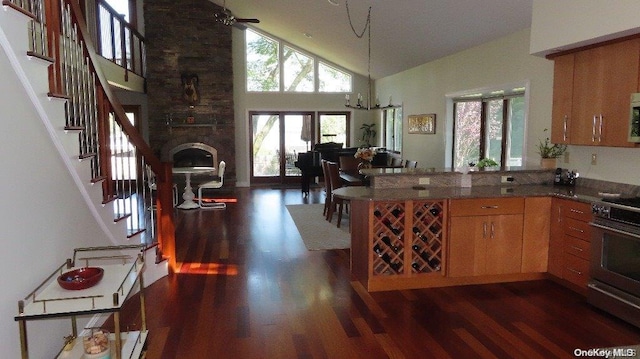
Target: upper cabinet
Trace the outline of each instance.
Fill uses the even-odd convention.
[[[630,95],[638,90],[638,83],[640,56],[640,39],[633,39],[597,47],[554,58],[554,85],[552,123],[552,142],[566,144],[623,147],[634,147],[635,143],[627,142],[627,134],[629,119]]]
[[[570,121],[572,117],[573,78],[574,74],[574,63],[575,55],[572,53],[555,58],[554,63],[554,75],[553,98],[551,140],[553,143],[564,144],[569,144],[571,140],[569,130],[571,127]]]

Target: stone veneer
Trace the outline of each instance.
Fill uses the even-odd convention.
[[[227,163],[225,182],[235,182],[235,131],[234,126],[232,54],[231,28],[215,21],[214,13],[221,11],[220,7],[207,0],[154,0],[144,2],[145,28],[147,43],[147,85],[149,116],[149,137],[150,145],[163,161],[169,161],[169,150],[180,144],[190,142],[202,142],[217,149],[219,158]],[[181,77],[182,73],[196,74],[198,78],[198,90],[201,100],[191,107],[184,98]],[[187,117],[192,117],[197,126],[189,126]]]

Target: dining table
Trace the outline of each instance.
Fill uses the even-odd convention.
[[[216,171],[216,167],[202,166],[196,166],[194,167],[173,167],[172,171],[174,175],[184,175],[186,183],[182,197],[184,202],[175,207],[182,209],[194,209],[199,208],[198,203],[194,201],[195,195],[192,188],[191,183],[191,174],[198,174],[213,173]]]

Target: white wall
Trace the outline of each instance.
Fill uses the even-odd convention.
[[[529,100],[528,125],[529,135],[526,140],[529,144],[535,144],[545,128],[549,128],[552,102],[553,63],[545,59],[529,55],[529,31],[525,30],[503,38],[417,67],[379,80],[375,83],[382,98],[394,97],[403,101],[403,158],[417,160],[420,167],[444,168],[445,164],[445,142],[447,138],[445,131],[445,123],[451,120],[451,114],[447,110],[446,95],[464,91],[495,87],[515,83],[529,83]],[[436,113],[436,135],[408,134],[407,118],[410,114]],[[528,165],[535,165],[540,161],[531,147],[527,151]]]
[[[444,147],[445,141],[444,122],[452,119],[447,117],[445,96],[450,93],[473,89],[492,87],[519,81],[530,81],[529,94],[527,149],[527,166],[536,166],[539,160],[535,147],[542,136],[544,128],[550,128],[552,103],[553,79],[553,61],[528,54],[529,42],[529,31],[525,30],[503,38],[377,81],[378,90],[382,98],[392,96],[403,100],[404,108],[404,122],[403,157],[417,159],[420,167],[442,167],[444,163]],[[582,177],[631,184],[640,185],[640,176],[637,169],[640,168],[640,149],[606,148],[587,146],[568,146],[569,161],[564,163],[564,158],[558,161],[558,166],[577,170]],[[409,114],[437,113],[436,135],[407,135],[406,119]],[[596,153],[598,160],[597,165],[591,165],[591,153]]]
[[[540,55],[544,55],[561,50],[569,49],[590,44],[633,34],[640,33],[640,1],[634,0],[561,0],[533,0],[530,53]]]
[[[245,69],[245,42],[244,31],[234,28],[232,32],[234,80],[234,106],[236,129],[235,139],[236,143],[236,173],[238,186],[248,186],[250,174],[249,131],[249,120],[248,115],[249,111],[272,110],[307,111],[343,111],[348,110],[345,106],[345,94],[314,94],[250,93],[246,92]],[[361,136],[360,126],[364,123],[378,122],[375,128],[380,129],[378,118],[379,111],[352,110],[351,121],[351,146],[358,146],[354,139]],[[354,75],[352,99],[359,91],[364,97],[367,92],[367,77],[359,75]],[[379,134],[375,141],[380,141]]]
[[[0,48],[0,93],[1,122],[4,128],[0,132],[0,167],[2,171],[0,178],[0,239],[2,246],[0,253],[0,272],[2,276],[0,295],[0,346],[3,358],[20,358],[20,347],[18,324],[13,319],[18,313],[17,302],[35,288],[73,253],[73,248],[80,247],[110,244],[109,240],[96,223],[56,150],[8,61],[4,49]],[[62,338],[70,333],[69,320],[48,320],[27,323],[31,358],[52,358],[62,346]]]

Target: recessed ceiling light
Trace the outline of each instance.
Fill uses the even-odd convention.
[[[338,6],[339,6],[339,2],[338,4],[337,0],[328,0],[328,1],[331,5]]]

